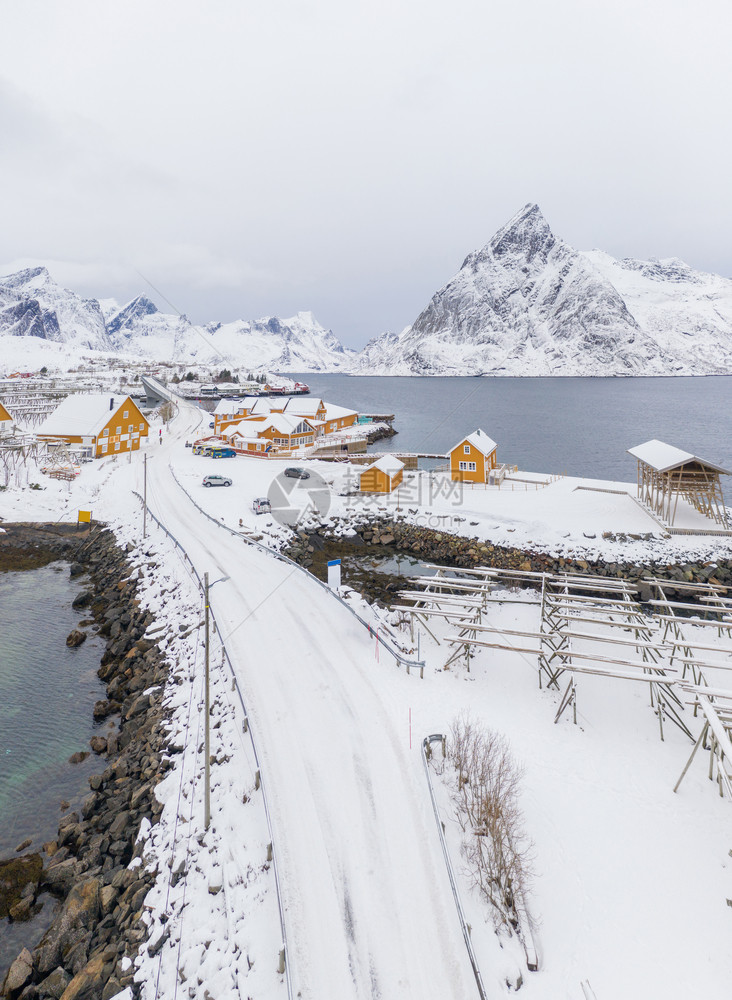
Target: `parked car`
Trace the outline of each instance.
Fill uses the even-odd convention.
[[[215,427],[215,422],[210,422],[209,424],[209,428],[212,429]]]
[[[208,475],[203,478],[203,484],[205,487],[218,486],[232,486],[232,481],[224,476],[216,475]]]
[[[252,511],[257,514],[271,513],[271,504],[268,498],[257,498],[252,501]]]
[[[285,469],[284,474],[287,477],[301,479],[306,479],[310,478],[310,473],[299,467],[289,467]]]

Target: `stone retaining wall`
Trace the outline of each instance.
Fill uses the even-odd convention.
[[[356,527],[356,532],[347,538],[341,534],[344,523],[338,518],[331,518],[329,522],[312,531],[300,531],[287,550],[287,555],[306,566],[312,565],[313,552],[321,547],[325,540],[336,540],[342,545],[377,547],[390,547],[422,559],[458,568],[472,568],[483,566],[541,572],[564,572],[623,578],[638,582],[640,600],[648,600],[651,596],[650,588],[643,581],[653,576],[669,580],[673,592],[673,581],[698,582],[714,581],[732,587],[732,559],[709,562],[674,564],[655,562],[639,564],[629,561],[590,561],[580,558],[556,557],[537,551],[493,545],[476,537],[469,538],[411,524],[402,519],[384,515],[371,518]]]

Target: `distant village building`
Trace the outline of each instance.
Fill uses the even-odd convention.
[[[683,498],[705,516],[715,521],[725,528],[729,527],[720,481],[720,475],[730,475],[728,471],[717,465],[676,447],[654,439],[627,450],[638,462],[638,497],[668,524],[674,525],[679,498]]]
[[[69,445],[78,445],[78,451],[90,457],[100,457],[139,449],[141,438],[148,435],[149,425],[141,411],[129,396],[115,397],[108,394],[70,395],[46,418],[38,429],[37,435],[40,440],[59,440]]]
[[[449,451],[451,479],[455,481],[487,483],[490,471],[496,468],[496,462],[497,444],[481,430],[479,429],[463,439]]]
[[[402,483],[404,463],[394,456],[384,455],[371,465],[364,469],[360,474],[360,483],[359,488],[361,492],[376,493],[390,493]]]

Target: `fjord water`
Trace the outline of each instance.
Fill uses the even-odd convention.
[[[384,377],[307,373],[293,376],[307,382],[313,395],[362,412],[394,413],[398,436],[378,443],[379,450],[443,452],[479,426],[498,443],[498,461],[517,465],[523,470],[635,482],[637,465],[626,449],[650,439],[661,439],[732,471],[732,376],[645,378],[582,378]],[[732,504],[732,482],[722,480],[728,504]]]
[[[89,740],[94,733],[93,704],[104,696],[104,686],[96,674],[104,648],[103,640],[92,635],[78,649],[68,649],[64,640],[85,613],[72,610],[71,603],[84,584],[69,578],[68,564],[56,563],[34,570],[0,573],[0,858],[14,857],[14,848],[28,837],[34,842],[28,850],[38,850],[42,842],[55,837],[64,799],[74,808],[89,790],[88,775],[102,769],[93,753],[82,763],[69,764],[69,757],[77,751],[89,751]]]

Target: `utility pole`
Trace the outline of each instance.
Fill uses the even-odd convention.
[[[143,504],[143,538],[147,537],[146,536],[147,506],[147,453],[144,454],[144,481]]]
[[[205,651],[205,749],[205,829],[208,830],[210,823],[210,703],[209,680],[209,575],[207,571],[204,575],[205,628],[205,637],[204,641]]]

